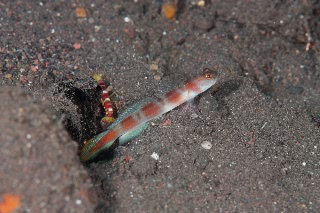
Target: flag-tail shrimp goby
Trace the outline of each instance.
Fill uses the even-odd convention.
[[[205,67],[203,74],[193,79],[186,81],[185,84],[178,88],[170,91],[162,97],[155,99],[147,99],[131,106],[120,115],[113,124],[109,126],[107,130],[84,142],[81,152],[81,160],[84,162],[91,160],[99,154],[105,151],[111,150],[118,145],[122,145],[140,134],[145,129],[148,127],[148,122],[175,108],[185,102],[191,100],[211,87],[217,82],[218,78],[217,72],[212,71]]]

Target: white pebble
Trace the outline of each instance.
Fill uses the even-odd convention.
[[[208,141],[205,141],[201,143],[202,148],[207,149],[211,149],[212,147],[212,143]]]
[[[131,19],[128,17],[124,17],[124,21],[128,23],[129,22],[131,22]]]
[[[201,1],[198,1],[197,5],[200,7],[206,6],[205,5],[205,1],[203,0],[199,0]]]
[[[75,201],[76,205],[81,205],[82,203],[82,201],[78,199]]]
[[[159,160],[159,155],[157,153],[153,152],[151,156],[153,159],[158,160]]]
[[[193,119],[200,117],[196,114],[195,113],[191,114],[190,118],[191,117]]]

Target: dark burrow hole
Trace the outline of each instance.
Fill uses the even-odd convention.
[[[75,140],[79,145],[79,153],[83,145],[83,142],[102,132],[106,130],[106,126],[101,124],[101,119],[106,114],[100,101],[101,88],[97,84],[96,82],[92,80],[92,85],[90,82],[90,86],[85,86],[84,87],[85,83],[75,83],[75,81],[61,82],[58,86],[54,96],[59,96],[59,102],[62,102],[58,106],[56,110],[63,116],[63,123],[68,132],[74,141]],[[87,163],[95,162],[103,160],[109,160],[114,158],[114,153],[112,150],[118,145],[117,141],[116,141],[110,151],[96,157]],[[117,117],[117,111],[113,114]],[[105,85],[109,85],[107,81]]]
[[[59,84],[55,96],[62,97],[61,102],[58,108],[59,113],[64,115],[64,124],[72,139],[78,142],[79,146],[79,154],[82,147],[84,140],[91,138],[105,129],[101,125],[101,119],[104,115],[105,112],[100,102],[101,88],[92,80],[93,84],[88,87],[83,86],[84,84],[75,83],[73,80],[69,82],[63,82]],[[96,157],[84,164],[87,168],[94,185],[98,185],[102,182],[108,183],[108,179],[100,179],[103,178],[94,171],[94,168],[89,167],[89,163],[101,161],[109,161],[115,158],[119,153],[112,150],[119,144],[116,141],[110,151]],[[102,190],[96,187],[94,189],[99,198],[97,205],[93,212],[103,212],[115,202],[114,198],[110,196],[113,192],[111,184],[104,184],[103,195],[99,195]]]
[[[90,86],[86,88],[80,88],[81,84],[77,84],[73,81],[59,83],[56,91],[54,95],[59,102],[56,106],[55,110],[63,116],[63,123],[73,140],[77,141],[80,145],[84,140],[89,138],[102,131],[100,120],[104,112],[102,107],[99,101],[100,99],[100,89],[96,85]]]

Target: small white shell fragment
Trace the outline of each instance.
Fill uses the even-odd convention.
[[[212,148],[212,143],[208,141],[203,141],[201,144],[202,148],[207,149],[208,150]]]
[[[82,201],[78,199],[75,201],[76,205],[81,205],[82,203]]]
[[[201,0],[197,2],[197,4],[200,8],[201,7],[205,6],[205,1],[203,0]]]
[[[153,152],[151,156],[153,159],[158,160],[159,160],[159,155],[157,153]]]
[[[200,117],[196,114],[195,113],[191,114],[190,118],[191,117],[193,119]]]
[[[124,22],[128,22],[126,23],[131,22],[131,19],[128,17],[124,17]]]

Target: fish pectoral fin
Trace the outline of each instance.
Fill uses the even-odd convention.
[[[119,145],[122,145],[136,137],[140,135],[149,125],[147,122],[143,124],[142,124],[128,132],[123,135],[119,137]]]

